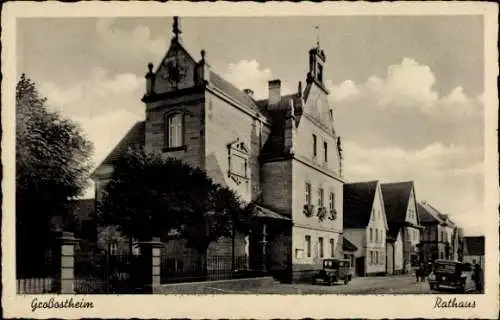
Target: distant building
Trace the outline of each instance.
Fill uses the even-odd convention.
[[[463,238],[464,242],[464,256],[463,258],[464,262],[472,263],[474,259],[481,267],[484,271],[485,263],[485,236],[467,236]]]
[[[353,244],[357,250],[353,252],[355,272],[357,276],[384,274],[386,273],[386,234],[388,228],[382,195],[379,182],[377,181],[344,184],[344,238]]]
[[[384,203],[389,229],[389,233],[388,242],[394,253],[394,264],[392,269],[388,273],[404,273],[411,272],[412,268],[418,265],[420,248],[420,233],[422,228],[417,213],[415,191],[413,181],[408,182],[386,183],[381,185]],[[402,251],[402,261],[400,253]]]
[[[447,215],[443,214],[427,202],[418,203],[418,213],[421,223],[425,228],[422,234],[421,241],[425,260],[432,261],[439,259],[458,259],[459,248],[454,249],[453,244],[456,238],[457,245],[458,247],[460,242],[459,239],[460,230],[456,230],[456,226]]]
[[[240,90],[212,70],[204,50],[197,61],[184,47],[180,37],[179,19],[175,19],[170,47],[156,69],[150,64],[146,77],[146,91],[142,100],[145,104],[146,121],[135,124],[94,173],[97,200],[112,173],[114,161],[131,146],[143,147],[146,151],[159,153],[166,157],[173,157],[204,170],[215,182],[231,187],[244,201],[256,204],[253,229],[249,235],[238,235],[236,243],[237,256],[250,256],[250,264],[288,275],[319,268],[322,258],[343,257],[342,246],[343,189],[341,141],[334,128],[334,112],[327,99],[329,93],[325,85],[325,68],[326,56],[319,43],[303,58],[309,69],[303,89],[300,81],[296,93],[283,94],[280,80],[268,81],[269,94],[266,99],[256,100],[251,89]],[[208,254],[221,256],[231,254],[231,240],[223,238],[209,247]],[[176,245],[165,249],[180,258],[188,253]]]

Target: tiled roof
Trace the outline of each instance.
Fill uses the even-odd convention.
[[[274,211],[264,207],[265,206],[254,204],[254,209],[253,211],[254,217],[265,218],[275,219],[282,220],[291,220],[290,218]]]
[[[483,256],[485,253],[484,236],[465,236],[464,239],[465,247],[466,245],[468,255],[472,255]]]
[[[381,184],[381,189],[384,201],[384,204],[388,223],[397,223],[404,222],[411,192],[413,187],[413,182],[405,182],[391,183]]]
[[[396,239],[401,227],[401,223],[404,222],[411,192],[413,186],[413,182],[400,182],[396,183],[391,183],[381,184],[381,188],[388,225],[388,233],[391,238]]]
[[[95,199],[81,199],[77,200],[74,200],[70,202],[71,209],[74,214],[79,217],[80,220],[90,220],[95,218],[94,213],[95,215]]]
[[[377,185],[379,181],[372,181],[368,182],[364,182],[344,184],[343,193],[343,224],[344,228],[366,228],[369,222]]]
[[[246,106],[251,110],[257,113],[260,113],[267,116],[267,112],[266,112],[265,108],[261,108],[257,105],[256,101],[251,98],[248,94],[237,88],[232,84],[213,71],[210,71],[210,83],[218,89],[237,101]]]
[[[417,213],[421,222],[424,223],[437,223],[439,224],[444,222],[441,217],[442,214],[441,214],[433,207],[426,203],[417,203]]]
[[[290,104],[292,100],[297,99],[296,94],[290,94],[281,97],[280,104],[275,110],[268,112],[268,116],[272,123],[272,128],[267,140],[265,142],[261,152],[261,160],[271,159],[286,156],[284,152],[284,145],[285,123],[286,115],[289,110],[286,106]],[[256,102],[259,107],[266,110],[268,101],[266,100],[260,100]]]
[[[342,245],[343,247],[343,251],[348,251],[353,252],[358,250],[358,248],[351,242],[346,238],[344,236]]]
[[[102,163],[101,165],[111,165],[117,160],[118,160],[121,155],[127,151],[129,147],[136,146],[144,146],[145,142],[145,122],[141,121],[136,123],[126,134],[122,139],[108,155]]]

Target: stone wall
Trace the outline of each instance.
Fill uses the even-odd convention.
[[[204,116],[203,111],[204,99],[203,95],[199,93],[157,102],[148,103],[146,112],[145,135],[145,150],[149,152],[156,152],[160,153],[165,157],[173,157],[189,164],[194,167],[204,167],[203,159],[202,155],[204,150]],[[184,148],[175,151],[165,150],[165,121],[166,115],[181,112],[184,116]]]
[[[262,145],[265,141],[269,133],[269,126],[265,124],[256,116],[251,116],[217,95],[207,92],[206,95],[206,142],[205,146],[206,170],[209,176],[216,182],[228,186],[237,192],[244,200],[249,201],[258,197],[260,193],[260,167],[258,158]],[[236,142],[243,143],[248,150],[249,155],[247,165],[246,179],[234,180],[229,177],[229,157],[228,144]]]
[[[264,163],[261,170],[262,178],[262,198],[265,205],[272,209],[274,209],[284,214],[291,215],[292,207],[293,188],[292,183],[292,178],[293,174],[292,169],[292,160],[285,160],[280,161]]]

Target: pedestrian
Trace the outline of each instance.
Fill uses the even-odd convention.
[[[472,261],[473,267],[473,276],[472,278],[475,283],[475,285],[476,291],[481,292],[482,292],[482,271],[481,266],[474,260]]]
[[[425,281],[427,274],[426,269],[426,265],[422,262],[420,263],[421,273],[421,282],[425,282]]]
[[[415,270],[416,279],[417,283],[420,282],[420,279],[422,275],[422,271],[421,264],[418,264]]]

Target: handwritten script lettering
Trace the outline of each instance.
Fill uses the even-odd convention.
[[[78,301],[76,299],[70,298],[60,299],[56,300],[53,296],[49,300],[39,300],[38,298],[34,298],[31,303],[32,312],[34,312],[38,309],[56,309],[69,308],[67,309],[74,308],[94,308],[93,302],[89,302],[82,299]]]
[[[475,308],[476,306],[476,302],[472,300],[473,301],[467,301],[459,300],[455,297],[448,299],[449,300],[444,300],[440,297],[436,297],[436,302],[435,300],[434,308]]]

